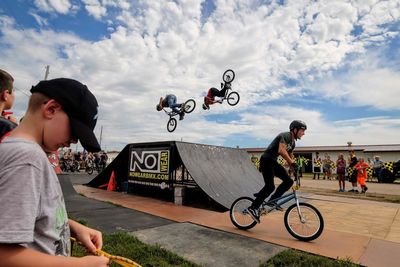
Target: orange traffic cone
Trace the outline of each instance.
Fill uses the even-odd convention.
[[[116,181],[114,171],[112,171],[109,182],[107,187],[107,191],[116,191],[117,184]]]

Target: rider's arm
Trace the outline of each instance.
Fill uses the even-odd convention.
[[[162,103],[163,101],[163,97],[160,97],[159,104],[162,108],[163,107]]]
[[[287,148],[285,143],[279,143],[278,153],[284,158],[289,165],[290,165],[295,162],[294,161],[290,156],[286,149]]]

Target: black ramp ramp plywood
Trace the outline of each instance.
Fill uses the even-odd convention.
[[[242,196],[252,196],[261,189],[264,183],[261,173],[255,167],[246,151],[241,149],[230,148],[188,143],[180,142],[176,142],[176,147],[184,165],[199,187],[214,200],[229,209],[233,201]]]

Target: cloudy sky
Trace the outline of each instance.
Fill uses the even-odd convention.
[[[381,1],[373,0],[290,0],[286,1],[248,0],[136,0],[1,0],[0,5],[0,68],[8,71],[15,77],[16,101],[13,111],[17,117],[22,117],[27,105],[30,87],[45,77],[45,66],[50,65],[49,78],[68,77],[82,81],[96,95],[100,105],[99,120],[95,131],[105,150],[119,150],[129,143],[174,140],[236,147],[265,147],[279,132],[287,130],[289,122],[298,118],[307,122],[309,129],[298,145],[302,146],[323,145],[346,145],[348,140],[356,144],[399,144],[400,115],[400,0]],[[242,98],[234,108],[225,104],[214,104],[208,112],[201,109],[203,96],[210,87],[219,87],[225,69],[233,69],[237,75],[232,85]],[[197,109],[180,121],[174,133],[169,133],[166,128],[168,117],[164,112],[157,112],[155,108],[159,98],[168,93],[176,94],[179,103],[193,97],[197,103]]]

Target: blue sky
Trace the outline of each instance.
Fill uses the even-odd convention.
[[[22,117],[26,108],[30,86],[43,79],[46,64],[50,66],[49,78],[66,77],[74,78],[86,84],[97,97],[100,105],[100,114],[96,133],[99,137],[102,128],[102,146],[107,150],[121,150],[127,143],[167,140],[181,140],[191,142],[239,147],[265,147],[280,132],[286,130],[291,120],[300,119],[307,122],[309,129],[298,145],[302,146],[323,145],[345,145],[349,140],[356,144],[399,144],[400,116],[400,0],[386,1],[317,1],[205,0],[170,1],[86,0],[2,0],[0,4],[0,68],[9,71],[14,77],[18,95],[13,110],[17,117]],[[232,87],[242,96],[238,106],[215,105],[208,111],[201,110],[202,98],[209,87],[219,87],[223,73],[228,68],[235,69],[236,77]],[[180,102],[193,97],[197,103],[197,109],[180,121],[174,133],[167,133],[166,126],[168,118],[164,113],[155,111],[156,100],[168,93],[174,93]]]

